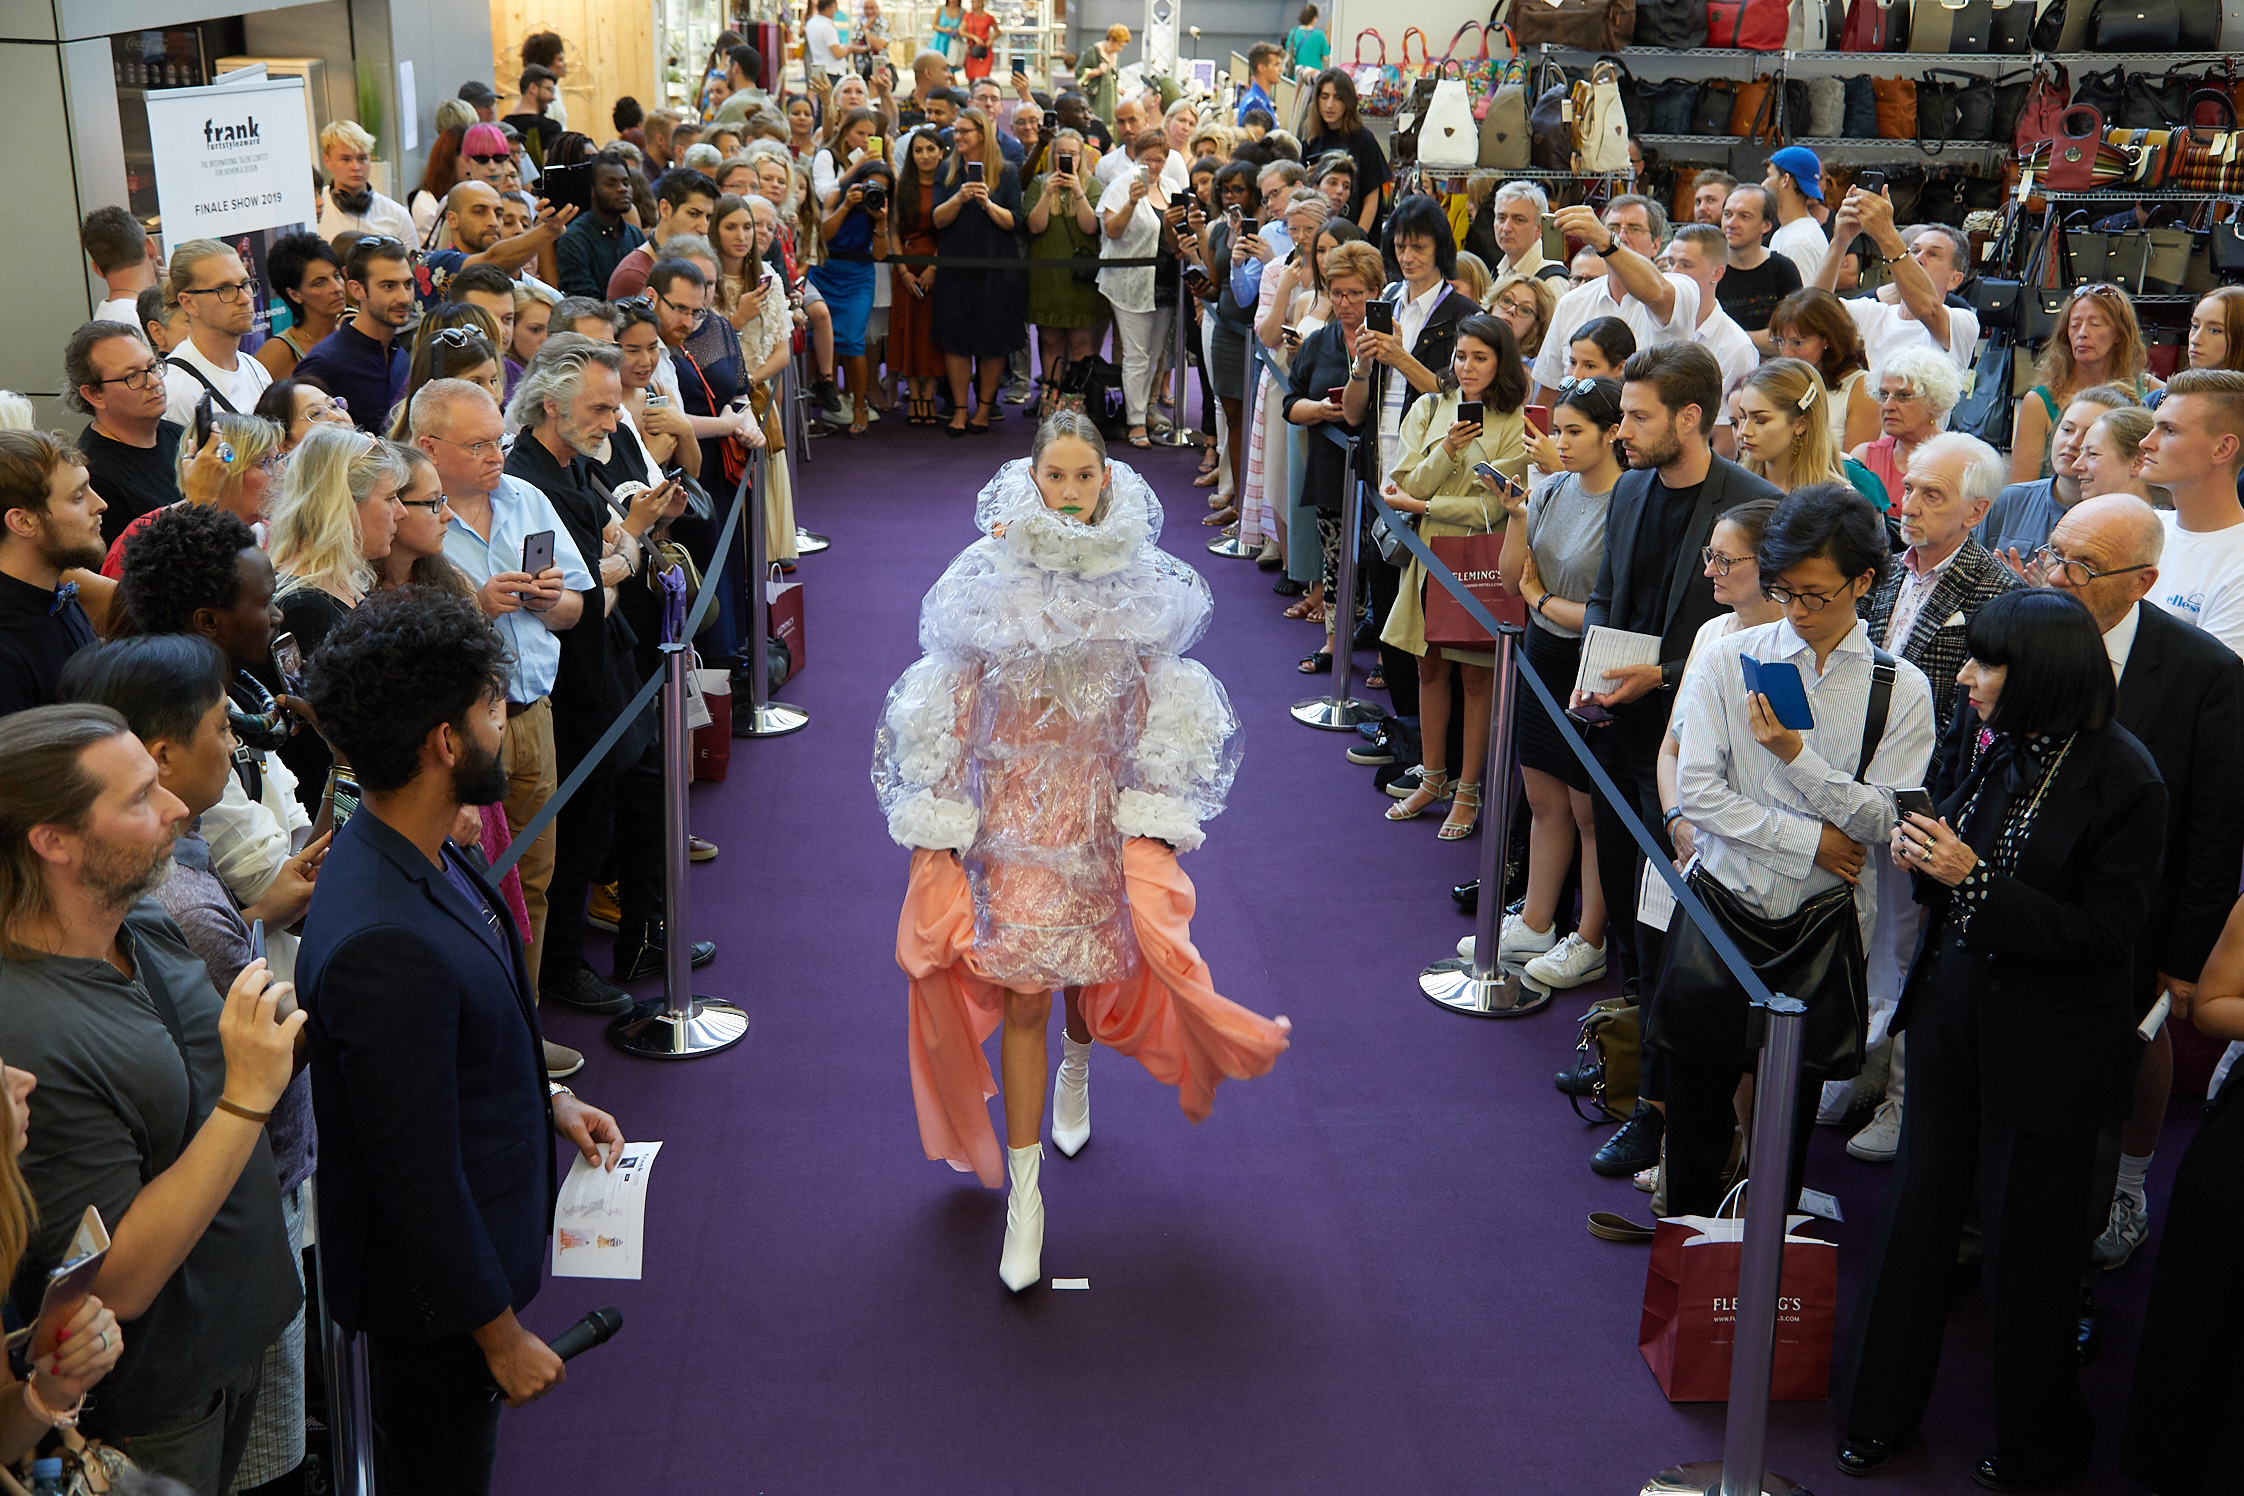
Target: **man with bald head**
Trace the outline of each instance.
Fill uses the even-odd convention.
[[[423,312],[447,301],[451,279],[470,264],[491,264],[511,277],[559,239],[580,211],[573,205],[557,209],[541,201],[536,221],[528,231],[505,238],[499,192],[488,182],[461,181],[447,195],[444,212],[452,247],[424,253],[418,267],[418,295]]]
[[[2172,1022],[2186,1021],[2200,972],[2236,899],[2239,869],[2244,863],[2244,784],[2234,771],[2236,747],[2244,731],[2244,664],[2221,640],[2156,603],[2168,535],[2160,514],[2134,495],[2114,494],[2085,499],[2065,512],[2034,559],[2038,577],[2082,602],[2097,620],[2118,681],[2115,718],[2147,748],[2168,788],[2166,848],[2160,880],[2137,944],[2138,1010],[2147,1012],[2161,991],[2173,994]],[[2097,1206],[2109,1200],[2106,1230],[2095,1245],[2096,1264],[2107,1269],[2123,1264],[2145,1237],[2146,1221],[2144,1182],[2164,1117],[2172,1076],[2172,1047],[2164,1027],[2142,1055],[2133,1114],[2116,1150],[2105,1150]],[[1977,716],[1965,705],[1941,752],[1969,755],[1978,729]],[[2082,1354],[2093,1351],[2094,1305],[2088,1298],[2083,1309]]]

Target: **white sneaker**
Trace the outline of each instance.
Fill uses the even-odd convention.
[[[2122,1189],[2115,1194],[2107,1228],[2094,1243],[2093,1258],[2099,1268],[2109,1271],[2123,1266],[2143,1243],[2147,1235],[2147,1218],[2146,1203]]]
[[[1459,957],[1468,961],[1472,961],[1476,947],[1476,936],[1468,935],[1460,938],[1456,948]]]
[[[1526,963],[1523,973],[1529,982],[1546,989],[1565,990],[1599,979],[1605,974],[1607,963],[1606,948],[1590,945],[1576,933],[1570,933],[1546,953]]]
[[[1499,964],[1522,964],[1551,951],[1559,942],[1556,922],[1547,930],[1539,934],[1529,928],[1523,914],[1507,914],[1501,928],[1498,950]]]
[[[1891,1163],[1897,1155],[1902,1118],[1902,1103],[1892,1099],[1881,1100],[1871,1121],[1846,1142],[1846,1151],[1858,1160],[1873,1163]]]
[[[1006,1286],[1016,1293],[1036,1284],[1041,1279],[1041,1247],[1044,1233],[1045,1215],[1039,1187],[1041,1144],[1033,1144],[1026,1148],[1008,1148],[1009,1194],[1000,1275]]]

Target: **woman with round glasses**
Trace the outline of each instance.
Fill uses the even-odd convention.
[[[1890,496],[1899,496],[1909,462],[1919,444],[1945,429],[1947,417],[1962,395],[1960,371],[1945,353],[1923,346],[1910,346],[1888,354],[1873,375],[1883,434],[1847,454],[1868,469]]]
[[[2027,398],[2017,403],[2011,461],[2011,483],[2031,482],[2047,474],[2049,467],[2051,435],[2063,409],[2080,389],[2112,383],[2132,392],[2139,401],[2162,385],[2148,370],[2146,350],[2131,299],[2122,288],[2104,283],[2077,287],[2068,298],[2057,320],[2057,331],[2047,341],[2035,370],[2036,382]]]
[[[1917,1434],[1936,1387],[1958,1247],[1975,1201],[1988,1260],[1983,1284],[1992,1360],[1993,1452],[1973,1472],[1979,1484],[1998,1490],[2041,1489],[2085,1468],[2093,1429],[2075,1347],[2080,1277],[2094,1230],[2081,1208],[2092,1197],[2099,1137],[2131,1114],[2138,1051],[2134,947],[2163,858],[2167,793],[2145,748],[2113,720],[2115,687],[2104,639],[2087,607],[2056,589],[2029,588],[1994,597],[1972,615],[1960,681],[1969,703],[1955,712],[1930,791],[1938,815],[1903,814],[1885,853],[1912,876],[1929,916],[1893,1025],[1909,1039],[1909,1097],[1899,1159],[1845,1354],[1839,1466],[1852,1475],[1871,1475]]]
[[[1551,278],[1514,274],[1498,281],[1491,292],[1487,309],[1511,327],[1524,359],[1530,365],[1540,349],[1556,309],[1559,293]]]
[[[330,394],[323,382],[311,375],[298,378],[285,378],[268,387],[257,403],[255,414],[280,426],[284,433],[281,449],[283,455],[293,451],[310,429],[318,425],[353,426],[345,399]]]

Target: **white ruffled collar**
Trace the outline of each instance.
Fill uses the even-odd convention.
[[[1162,516],[1159,504],[1145,480],[1123,462],[1112,462],[1105,513],[1094,525],[1048,508],[1035,486],[1027,458],[1008,462],[978,496],[976,521],[1011,560],[1039,570],[1088,578],[1107,576],[1132,566],[1157,543]]]

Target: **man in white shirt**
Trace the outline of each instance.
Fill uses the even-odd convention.
[[[1114,115],[1114,149],[1102,154],[1095,169],[1095,176],[1102,187],[1110,186],[1117,176],[1132,170],[1132,146],[1137,136],[1145,128],[1144,115],[1137,96],[1125,96],[1117,103]]]
[[[1883,192],[1872,194],[1852,188],[1834,217],[1834,239],[1809,284],[1835,290],[1846,249],[1858,232],[1869,235],[1888,264],[1893,279],[1870,297],[1852,298],[1843,302],[1862,334],[1868,365],[1875,371],[1889,353],[1914,344],[1945,352],[1961,370],[1973,366],[1980,329],[1975,311],[1949,305],[1946,296],[1963,282],[1968,265],[1967,247],[1955,231],[1943,225],[1927,225],[1912,245],[1905,243],[1893,220],[1892,204]]]
[[[847,71],[847,61],[843,51],[835,16],[836,0],[815,0],[814,8],[805,26],[805,51],[806,63],[815,79],[822,80],[829,85]]]
[[[1883,522],[1866,498],[1813,486],[1785,499],[1770,519],[1760,550],[1763,583],[1786,608],[1785,618],[1715,640],[1685,675],[1679,705],[1678,809],[1694,826],[1700,868],[1756,913],[1780,920],[1827,891],[1849,884],[1866,944],[1877,921],[1881,880],[1863,873],[1873,856],[1881,861],[1898,817],[1891,790],[1921,785],[1935,743],[1933,701],[1925,673],[1906,660],[1897,660],[1883,729],[1863,760],[1873,679],[1872,635],[1854,605],[1877,586],[1890,566]],[[1722,1056],[1728,1013],[1702,1013],[1664,993],[1645,1036],[1666,1046],[1666,1183],[1670,1211],[1702,1214],[1718,1205],[1734,1118],[1730,1102],[1742,1073]],[[1796,665],[1814,720],[1804,732],[1780,725],[1765,698],[1745,691],[1740,658]],[[1797,1104],[1789,1195],[1797,1189],[1818,1088],[1804,1084]]]
[[[341,233],[352,232],[393,237],[410,247],[420,241],[410,211],[402,204],[370,188],[373,137],[354,121],[342,120],[329,123],[320,132],[322,164],[331,179],[317,227],[320,237],[330,240]]]
[[[2142,445],[2141,481],[2168,489],[2175,509],[2161,514],[2167,537],[2152,602],[2210,633],[2244,656],[2244,508],[2238,504],[2238,472],[2244,465],[2244,371],[2192,369],[2174,374]]]
[[[237,254],[216,240],[197,239],[173,248],[165,299],[181,307],[188,335],[172,349],[165,375],[167,404],[164,418],[192,430],[195,409],[207,390],[218,410],[249,415],[272,376],[262,363],[240,352],[240,341],[252,328],[254,284]]]
[[[1778,226],[1770,245],[1771,250],[1794,261],[1805,282],[1813,278],[1824,259],[1829,243],[1810,210],[1810,201],[1823,202],[1820,161],[1813,151],[1801,146],[1788,146],[1770,155],[1764,182],[1775,201]],[[1840,243],[1847,242],[1852,236],[1841,234]]]
[[[1653,263],[1667,232],[1666,212],[1655,200],[1629,193],[1611,200],[1601,220],[1594,209],[1579,204],[1559,209],[1554,217],[1562,233],[1582,239],[1605,261],[1606,275],[1561,297],[1532,370],[1539,389],[1535,403],[1548,404],[1568,371],[1567,352],[1574,333],[1588,322],[1607,316],[1619,317],[1632,328],[1639,350],[1659,344],[1688,341],[1698,325],[1701,293],[1696,282],[1678,273],[1662,273]]]
[[[1548,198],[1542,187],[1527,181],[1505,182],[1495,190],[1492,206],[1492,234],[1503,256],[1494,273],[1497,281],[1515,275],[1564,279],[1566,267],[1543,256],[1542,216],[1550,211]]]
[[[95,271],[106,282],[106,294],[89,320],[118,322],[138,327],[137,300],[140,290],[156,285],[160,267],[153,242],[128,208],[112,205],[95,209],[82,223],[81,244]]]
[[[1699,288],[1698,322],[1690,340],[1706,347],[1722,367],[1724,399],[1713,440],[1714,448],[1726,457],[1736,457],[1728,399],[1761,360],[1752,340],[1719,303],[1716,287],[1726,273],[1728,246],[1721,230],[1709,224],[1695,222],[1679,226],[1663,253],[1663,269],[1690,278]]]

